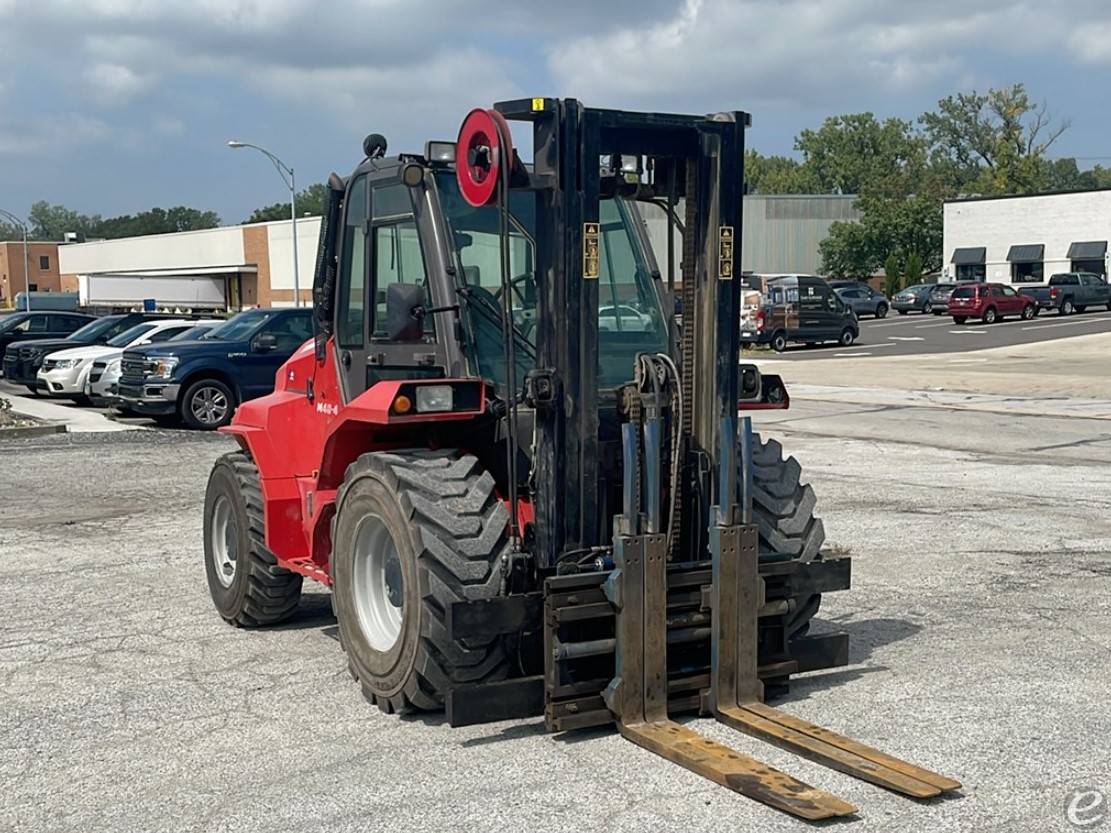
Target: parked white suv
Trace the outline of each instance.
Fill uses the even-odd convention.
[[[94,359],[85,382],[85,395],[96,405],[114,405],[119,407],[118,386],[120,376],[123,350],[116,350],[112,354]],[[211,330],[224,323],[224,320],[207,319],[191,322],[193,326],[167,339],[158,338],[154,341],[166,341],[170,342],[201,339]]]
[[[94,361],[120,357],[127,348],[165,341],[201,322],[185,319],[159,319],[140,323],[121,333],[102,345],[89,345],[62,350],[48,354],[37,376],[41,390],[52,396],[83,400],[86,395],[85,389]]]

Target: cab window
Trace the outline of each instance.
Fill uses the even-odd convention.
[[[367,229],[368,207],[367,181],[365,176],[360,176],[351,186],[347,197],[346,210],[340,259],[340,288],[336,313],[336,338],[340,347],[357,349],[363,346],[365,313]]]
[[[371,328],[372,339],[378,341],[387,340],[387,291],[391,284],[400,283],[418,285],[428,290],[426,269],[417,226],[414,218],[409,189],[400,183],[374,186],[371,195],[371,205],[373,232],[374,294],[374,316]],[[424,320],[425,333],[432,333],[434,325],[433,316],[426,316]]]
[[[274,335],[277,341],[277,352],[293,352],[312,336],[311,317],[307,314],[290,314],[281,316],[269,321],[262,331]]]

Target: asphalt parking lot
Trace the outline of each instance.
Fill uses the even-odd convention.
[[[1044,312],[1033,320],[1009,319],[987,326],[974,321],[957,326],[950,317],[913,313],[903,316],[892,313],[884,319],[864,318],[860,321],[860,337],[852,347],[846,348],[834,344],[815,346],[793,345],[777,357],[789,360],[805,360],[854,357],[865,355],[889,356],[962,352],[1056,340],[1060,338],[1111,332],[1111,310],[1088,311],[1061,318],[1053,312]]]
[[[230,629],[213,612],[205,583],[200,535],[204,484],[213,459],[233,446],[226,438],[193,432],[129,431],[5,441],[0,447],[7,497],[0,524],[0,764],[0,831],[335,831],[802,830],[808,827],[677,768],[606,731],[552,738],[537,719],[452,730],[435,717],[398,720],[369,708],[347,675],[325,592],[310,588],[296,621],[275,630]],[[1069,830],[1064,811],[1068,791],[1087,786],[1111,791],[1111,755],[1106,708],[1111,698],[1111,467],[1108,422],[814,402],[760,420],[798,458],[815,488],[830,541],[853,551],[855,590],[825,598],[821,626],[846,629],[853,643],[849,667],[797,679],[783,708],[958,778],[966,785],[960,797],[920,805],[697,719],[698,729],[860,806],[849,829],[886,831]],[[980,442],[984,429],[1016,441],[992,451]],[[1023,438],[1040,437],[1043,448],[1022,447]],[[1065,453],[1050,447],[1059,435],[1070,445]]]

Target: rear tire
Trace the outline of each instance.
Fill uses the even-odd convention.
[[[985,311],[982,317],[983,323],[987,325],[994,324],[998,319],[998,315],[996,309],[993,307],[988,307]]]
[[[887,304],[881,303],[876,307],[875,318],[880,319],[886,318],[889,309]]]
[[[1057,313],[1062,316],[1072,315],[1075,310],[1071,299],[1063,299]]]
[[[449,638],[446,617],[452,601],[492,599],[500,593],[503,557],[509,552],[508,511],[495,492],[494,478],[480,467],[475,457],[452,451],[407,450],[364,454],[349,466],[337,498],[333,532],[333,600],[349,670],[361,686],[365,698],[387,713],[441,709],[448,690],[456,686],[505,679],[512,663],[503,638],[469,642]]]
[[[923,314],[929,314],[934,312],[934,310],[931,302],[927,301],[924,305],[922,309]]]
[[[224,620],[239,627],[256,627],[276,624],[293,616],[299,605],[303,576],[278,567],[276,557],[264,546],[263,503],[257,467],[246,453],[234,451],[218,459],[210,475],[205,497],[204,528],[205,567],[210,593],[217,610]]]
[[[839,344],[844,347],[849,347],[854,343],[856,336],[854,332],[849,328],[845,328],[841,333],[839,339]]]
[[[1032,320],[1036,315],[1035,305],[1031,304],[1026,304],[1023,308],[1021,316],[1023,320]]]
[[[1077,313],[1082,313],[1086,312],[1087,306],[1085,305],[1076,305],[1075,309]]]
[[[907,315],[909,311],[905,310],[899,310],[897,311],[899,315]]]
[[[804,563],[822,559],[820,549],[825,541],[824,525],[815,515],[816,498],[812,486],[801,482],[801,467],[794,457],[784,458],[781,444],[772,438],[764,442],[757,433],[753,436],[753,518],[759,529],[759,557],[762,562],[798,561]],[[788,636],[794,636],[803,631],[819,608],[820,594],[796,596],[794,608],[787,618]]]
[[[953,316],[953,321],[958,325],[963,325],[968,318],[965,316]]]

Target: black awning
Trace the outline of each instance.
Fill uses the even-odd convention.
[[[1108,245],[1107,241],[1091,241],[1089,242],[1073,242],[1070,246],[1067,256],[1070,260],[1101,260],[1105,257]]]
[[[985,263],[986,255],[986,247],[973,247],[969,248],[955,248],[951,262],[956,265],[979,265]]]
[[[1017,245],[1011,246],[1007,258],[1008,261],[1014,263],[1025,263],[1038,262],[1044,260],[1044,244],[1029,244],[1025,245]]]

